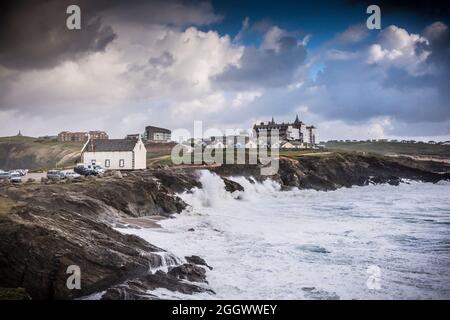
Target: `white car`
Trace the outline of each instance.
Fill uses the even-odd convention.
[[[79,178],[80,176],[81,175],[77,173],[72,171],[67,172],[65,174],[66,178],[71,179]]]
[[[21,176],[18,172],[14,172],[10,174],[10,178],[9,178],[11,182],[15,183],[19,183],[23,180],[21,180]]]

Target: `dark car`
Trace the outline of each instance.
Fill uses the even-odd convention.
[[[97,175],[97,172],[89,167],[82,164],[83,165],[77,165],[73,170],[74,172],[84,176]]]

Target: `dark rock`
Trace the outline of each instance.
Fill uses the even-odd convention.
[[[363,186],[369,183],[389,183],[393,185],[399,184],[402,179],[409,179],[435,183],[441,180],[450,180],[450,173],[436,173],[436,164],[431,171],[419,161],[413,161],[409,159],[405,161],[401,159],[378,156],[364,155],[349,153],[332,153],[327,156],[299,156],[295,158],[279,157],[279,171],[274,176],[262,176],[260,165],[226,165],[210,169],[223,177],[236,176],[252,177],[258,181],[262,181],[269,178],[279,182],[283,189],[295,187],[302,189],[329,190],[356,185]]]
[[[179,279],[185,279],[189,281],[196,282],[203,282],[207,283],[206,278],[206,273],[205,269],[194,264],[190,263],[185,263],[187,264],[180,265],[169,269],[168,274],[175,277]]]
[[[149,265],[155,267],[161,265],[160,255],[151,253],[162,250],[135,236],[124,235],[114,230],[105,224],[72,212],[55,212],[25,205],[12,211],[7,217],[1,216],[0,221],[0,286],[9,287],[24,287],[33,299],[65,299],[78,297],[106,289],[113,284],[147,272]],[[78,265],[81,270],[81,290],[70,290],[65,286],[69,275],[65,272],[70,265]]]
[[[208,292],[214,294],[213,290],[180,280],[181,279],[186,279],[190,278],[197,279],[198,276],[193,274],[188,276],[189,272],[199,273],[196,268],[204,270],[199,267],[194,268],[183,268],[184,272],[184,278],[178,277],[178,272],[168,273],[161,271],[131,280],[126,281],[125,283],[108,289],[102,297],[102,300],[116,300],[155,299],[154,295],[148,293],[149,290],[154,290],[158,288],[164,288],[168,290],[185,294],[190,294],[204,292]]]
[[[223,182],[224,180],[225,186],[225,190],[232,193],[232,192],[239,191],[244,191],[244,188],[238,183],[234,181],[222,177]]]
[[[186,256],[185,258],[188,263],[205,266],[212,270],[213,268],[208,265],[204,259],[198,256],[194,255],[190,256]]]

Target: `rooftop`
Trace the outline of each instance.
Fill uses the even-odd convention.
[[[86,145],[83,151],[94,152],[99,152],[122,151],[133,151],[134,148],[138,140],[122,139],[111,139],[107,140],[103,139],[95,139],[89,141]]]
[[[146,126],[145,130],[151,130],[164,133],[169,133],[170,135],[171,131],[169,129],[163,128],[152,126]]]

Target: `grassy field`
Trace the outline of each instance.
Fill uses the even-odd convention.
[[[171,159],[171,154],[170,156],[171,148],[169,148],[164,152],[152,152],[152,149],[147,155],[147,166],[150,167],[157,165],[166,165],[170,166],[174,164]],[[299,149],[293,150],[280,150],[278,154],[280,156],[295,158],[306,156],[323,156],[330,155],[331,152],[325,150]],[[177,161],[183,164],[202,164],[205,159],[211,154],[211,157],[215,157],[215,152],[210,149],[205,149],[203,156],[200,151],[198,154],[191,154],[191,157],[187,156],[188,157],[187,161],[182,162],[180,156]],[[254,149],[246,150],[244,151],[245,157],[245,163],[254,163],[255,159],[259,159],[259,157],[264,157],[271,156],[270,152],[259,153]],[[223,158],[222,163],[231,163],[227,160],[226,151],[227,149],[223,149]],[[234,160],[236,163],[238,156],[238,150],[240,153],[243,149],[235,149]],[[249,162],[250,158],[254,162]],[[209,159],[208,163],[212,163]]]
[[[372,153],[387,155],[399,155],[422,156],[450,157],[450,146],[439,145],[435,144],[419,143],[412,144],[408,143],[392,142],[327,142],[325,145],[328,150],[333,150],[352,151]]]

